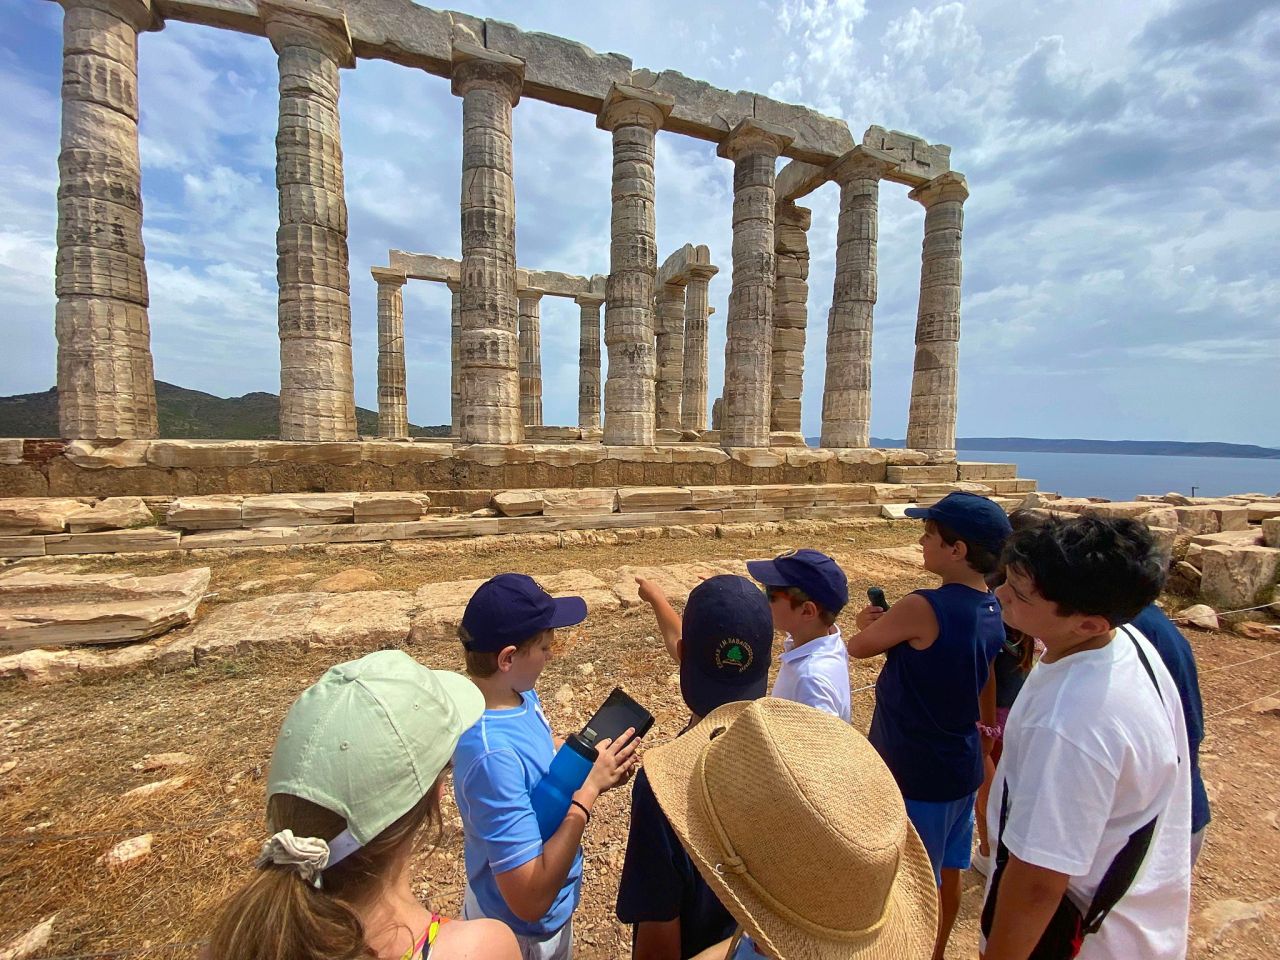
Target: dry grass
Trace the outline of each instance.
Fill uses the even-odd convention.
[[[279,722],[294,697],[330,665],[368,650],[331,648],[243,656],[164,676],[150,674],[42,689],[0,684],[0,764],[15,758],[18,766],[0,779],[0,945],[58,911],[53,938],[39,956],[193,957],[218,903],[245,879],[262,838],[263,781]],[[482,552],[444,550],[404,558],[381,550],[327,552],[324,548],[211,559],[217,589],[227,591],[244,580],[301,572],[323,575],[358,565],[379,572],[388,587],[410,589],[428,581],[487,576],[508,568],[540,574],[564,570],[768,555],[797,542],[786,536],[752,540],[647,540],[621,547],[534,549],[495,542]],[[1274,896],[1273,866],[1280,854],[1273,786],[1280,769],[1274,745],[1277,717],[1244,708],[1211,721],[1204,766],[1214,794],[1215,819],[1196,883],[1194,913],[1217,900],[1261,901]],[[673,673],[646,613],[597,618],[559,637],[557,656],[538,685],[557,731],[576,726],[615,683],[651,707],[658,719],[650,743],[677,733],[686,718]],[[588,833],[583,905],[575,919],[579,956],[588,959],[627,956],[630,936],[611,916],[625,842],[628,799],[625,791],[606,795]],[[1195,634],[1208,717],[1280,687],[1280,656],[1235,669],[1232,664],[1274,651],[1274,646],[1220,634]],[[873,524],[820,546],[842,556],[856,596],[875,581],[894,598],[932,581],[923,571],[861,552],[873,547],[911,542],[918,531],[914,524]],[[457,915],[463,877],[456,813],[447,802],[445,841],[415,862],[420,892],[433,908]],[[1194,958],[1271,958],[1280,950],[1280,925],[1275,908],[1263,921],[1231,927],[1214,940],[1212,924],[1198,926]],[[147,831],[156,835],[151,857],[112,872],[95,861],[117,842]],[[973,956],[980,889],[970,877],[951,956]],[[193,565],[189,558],[75,560],[81,568],[165,572]],[[131,769],[146,754],[182,751],[199,758],[193,766],[147,773]],[[432,667],[459,669],[458,649],[449,642],[410,647],[411,653]],[[120,799],[128,789],[180,773],[191,777],[174,793],[131,801]],[[854,725],[867,729],[874,697],[866,690],[854,696]],[[853,688],[873,682],[877,663],[853,664]]]

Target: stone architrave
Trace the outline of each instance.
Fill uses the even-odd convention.
[[[908,448],[927,451],[953,451],[955,446],[958,352],[962,265],[963,204],[969,194],[964,176],[950,171],[913,190],[908,196],[925,205],[925,235],[923,243],[921,285],[915,340],[916,346],[906,444]]]
[[[770,419],[772,340],[772,299],[775,282],[774,260],[775,170],[778,155],[794,138],[794,133],[784,127],[751,118],[740,121],[718,148],[718,155],[734,162],[733,240],[733,277],[728,309],[723,422],[720,441],[724,447],[767,447],[770,443]]]
[[[403,307],[403,287],[407,279],[405,271],[388,268],[373,267],[370,272],[377,283],[378,328],[378,436],[387,439],[408,439],[408,427]]]
[[[268,37],[278,55],[279,89],[276,178],[279,197],[279,227],[277,233],[280,357],[280,437],[285,440],[319,441],[357,438],[352,363],[347,224],[339,114],[339,70],[355,66],[346,16],[339,9],[300,0],[260,0],[258,7]]]
[[[451,434],[458,437],[461,428],[460,349],[461,316],[460,311],[460,284],[451,281],[446,283],[451,293],[450,330],[451,386],[450,396]]]
[[[604,389],[604,443],[615,445],[652,445],[655,437],[655,353],[653,307],[653,289],[657,268],[654,159],[656,134],[675,105],[671,95],[614,83],[605,99],[596,123],[613,134],[613,156],[610,269],[606,284],[604,339],[608,355],[608,374]]]
[[[148,0],[64,0],[61,144],[59,167],[55,328],[58,344],[57,375],[60,434],[73,439],[148,439],[159,435],[148,314],[149,297],[143,246],[138,121],[137,65],[138,31],[160,29],[163,23]]]
[[[807,317],[809,254],[807,235],[811,222],[811,210],[784,201],[777,203],[775,211],[775,232],[776,276],[772,314],[773,324],[771,394],[771,432],[801,433],[801,409]]]
[[[868,447],[870,438],[873,313],[878,291],[877,276],[878,204],[879,181],[894,167],[893,157],[868,147],[857,146],[828,169],[840,187],[841,195],[832,305],[828,323],[821,443],[824,448]]]
[[[690,265],[685,292],[683,382],[680,425],[683,430],[701,431],[707,429],[708,411],[707,407],[708,381],[708,283],[718,271],[717,266]]]
[[[600,411],[601,394],[600,379],[601,354],[600,339],[600,311],[603,303],[602,299],[586,296],[579,296],[574,299],[580,308],[579,388],[578,423],[580,430],[598,430],[601,424]]]
[[[512,143],[512,108],[520,99],[525,63],[513,57],[495,53],[469,42],[457,41],[453,47],[452,92],[463,99],[463,147],[461,205],[462,244],[460,306],[460,346],[461,440],[465,443],[510,444],[523,440],[517,329],[518,314],[515,249],[515,204]]]
[[[541,426],[543,422],[540,332],[540,301],[543,294],[537,291],[518,291],[518,333],[520,390],[522,421],[525,426]]]
[[[655,327],[657,376],[655,395],[657,429],[680,430],[684,371],[686,289],[682,281],[663,284],[658,296]]]

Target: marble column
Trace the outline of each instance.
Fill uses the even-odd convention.
[[[708,306],[708,282],[719,270],[713,265],[691,265],[685,290],[683,381],[680,427],[684,430],[702,431],[708,428],[708,321],[710,313]]]
[[[775,171],[778,154],[795,138],[790,130],[764,121],[748,119],[739,122],[717,149],[719,155],[734,162],[733,240],[733,274],[728,310],[723,423],[720,442],[727,447],[769,447],[772,343],[772,299],[775,282],[774,249]]]
[[[388,268],[373,267],[371,273],[377,284],[378,332],[378,437],[388,439],[408,439],[408,427],[403,309],[403,287],[407,279],[405,271]]]
[[[280,343],[280,436],[287,441],[353,440],[357,436],[353,388],[347,228],[339,113],[339,70],[355,66],[345,15],[340,10],[296,0],[262,0],[258,6],[268,36],[279,57],[279,117],[276,172],[279,201],[279,227],[277,233],[278,316]]]
[[[524,426],[539,426],[543,425],[540,331],[540,303],[543,293],[535,291],[519,291],[518,296],[518,337],[521,413]]]
[[[657,429],[680,430],[684,372],[685,328],[685,286],[681,283],[665,283],[658,294],[656,324],[656,354],[657,376],[655,396],[655,421]]]
[[[61,140],[55,278],[59,431],[64,438],[156,438],[158,429],[148,311],[149,298],[143,246],[138,121],[137,67],[139,31],[161,29],[163,22],[147,0],[64,0]]]
[[[870,442],[873,313],[877,295],[878,182],[894,164],[891,155],[860,145],[835,162],[829,170],[840,187],[840,208],[832,305],[828,323],[821,444],[825,448],[867,447]]]
[[[512,107],[519,101],[524,69],[522,61],[459,40],[453,47],[452,92],[463,99],[463,148],[461,206],[462,251],[460,303],[460,342],[461,440],[465,443],[518,443],[523,439],[517,330],[518,315],[515,250],[515,205],[512,146]]]
[[[915,340],[916,345],[906,443],[908,448],[953,455],[955,447],[958,353],[962,269],[961,250],[963,223],[963,204],[969,194],[964,176],[950,171],[913,190],[909,196],[925,206],[925,236],[923,240],[921,286]]]
[[[779,202],[775,209],[775,230],[776,276],[772,314],[773,320],[770,432],[801,433],[801,410],[807,318],[809,255],[807,232],[811,223],[811,210],[789,202]]]
[[[597,297],[577,296],[574,301],[580,306],[580,329],[578,426],[583,431],[600,429],[601,379],[600,312],[603,301]]]
[[[460,301],[460,282],[448,281],[447,286],[451,293],[450,332],[451,385],[450,396],[451,435],[459,436],[461,427],[461,393],[460,342],[461,324]]]
[[[604,389],[604,443],[620,445],[646,445],[654,443],[655,417],[655,337],[653,311],[653,290],[657,267],[654,161],[656,131],[662,126],[674,103],[672,96],[614,83],[606,97],[597,121],[599,127],[612,132],[613,152],[610,270],[606,285],[604,339],[608,354],[608,374]]]

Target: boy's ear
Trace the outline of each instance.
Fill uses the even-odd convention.
[[[1084,615],[1076,622],[1076,630],[1082,638],[1096,637],[1109,632],[1112,628],[1110,621],[1105,617],[1098,615]]]
[[[513,645],[509,645],[500,650],[497,656],[497,663],[499,671],[507,671],[512,667],[515,656],[518,651],[517,647]]]

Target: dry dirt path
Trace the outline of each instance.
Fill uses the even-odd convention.
[[[329,665],[368,650],[327,648],[209,662],[166,676],[146,674],[100,682],[38,688],[11,682],[0,687],[0,946],[57,912],[51,938],[38,957],[194,957],[212,907],[247,876],[262,837],[263,778],[280,720],[294,697]],[[1280,954],[1280,908],[1273,868],[1280,859],[1276,782],[1280,781],[1280,700],[1248,703],[1280,689],[1280,647],[1223,633],[1193,632],[1210,732],[1202,754],[1215,815],[1194,887],[1192,958],[1272,958]],[[354,565],[377,570],[387,588],[410,589],[427,582],[485,576],[513,568],[543,575],[563,570],[766,556],[802,543],[793,534],[745,540],[646,540],[624,546],[580,546],[560,550],[511,548],[433,558],[306,551],[214,560],[215,603],[268,593],[271,586],[235,593],[236,583],[289,573],[325,576]],[[648,614],[634,611],[593,620],[559,637],[557,657],[538,686],[558,732],[578,726],[613,685],[619,683],[656,713],[651,744],[675,735],[686,719],[674,675]],[[576,917],[578,956],[586,960],[629,956],[629,934],[611,916],[625,842],[628,799],[625,791],[606,795],[588,833],[583,905]],[[930,582],[924,571],[865,550],[912,542],[915,524],[879,524],[816,545],[840,555],[849,569],[852,596],[879,582],[893,599]],[[421,892],[435,909],[457,913],[463,879],[457,816],[449,805],[442,845],[416,862]],[[981,890],[978,876],[970,874],[950,957],[976,957],[976,917]],[[117,842],[149,831],[154,837],[151,856],[113,872],[95,861]],[[854,723],[865,732],[873,705],[874,662],[853,665]],[[433,642],[407,648],[431,667],[459,669],[459,649],[453,643]],[[81,560],[81,568],[165,571],[190,561]],[[168,793],[124,799],[125,791],[172,776],[187,779]],[[195,758],[190,764],[143,771],[147,756],[179,752]]]

